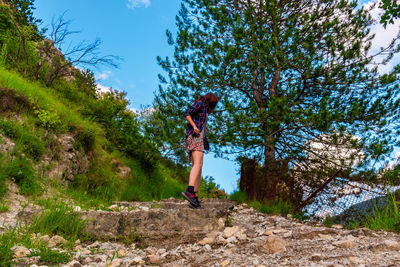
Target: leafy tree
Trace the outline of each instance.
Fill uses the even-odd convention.
[[[400,4],[396,1],[398,0],[382,0],[382,1],[380,4],[380,9],[381,7],[384,11],[384,13],[381,17],[381,23],[383,23],[385,27],[386,27],[388,23],[393,24],[395,18],[399,18],[400,16]]]
[[[155,99],[155,105],[172,125],[185,124],[182,112],[198,95],[211,91],[220,97],[219,110],[209,119],[210,139],[223,148],[213,147],[218,154],[233,153],[257,159],[263,163],[263,176],[258,186],[263,188],[265,196],[269,190],[267,181],[276,180],[288,164],[289,175],[284,174],[284,179],[296,177],[298,183],[307,183],[308,176],[300,176],[306,171],[319,173],[310,186],[315,187],[322,183],[321,178],[340,168],[350,171],[357,156],[349,157],[354,159],[352,163],[347,160],[342,163],[323,155],[309,156],[315,153],[310,145],[311,141],[347,147],[351,151],[362,151],[363,160],[358,164],[358,171],[365,170],[371,166],[371,161],[379,161],[389,152],[395,141],[393,123],[398,123],[399,93],[397,79],[400,68],[396,67],[391,73],[380,76],[375,65],[383,64],[398,52],[395,38],[389,45],[373,55],[369,54],[373,37],[369,29],[373,22],[365,9],[356,9],[357,3],[343,0],[306,1],[266,0],[184,0],[177,19],[178,32],[176,38],[167,30],[168,42],[175,47],[174,59],[158,57],[158,61],[169,77],[160,76],[161,85]],[[381,63],[376,61],[378,56],[385,57]],[[331,166],[320,170],[313,166]],[[182,130],[179,137],[185,138]]]

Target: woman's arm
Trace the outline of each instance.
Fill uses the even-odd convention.
[[[198,135],[199,133],[200,135],[200,130],[198,129],[190,115],[187,115],[186,117],[187,121],[191,124],[194,130],[194,133]]]

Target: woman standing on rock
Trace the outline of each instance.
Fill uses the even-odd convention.
[[[215,108],[218,102],[218,97],[212,93],[208,93],[205,95],[200,97],[184,112],[184,116],[188,121],[186,129],[186,148],[189,154],[189,157],[192,163],[192,168],[190,174],[188,187],[182,194],[189,202],[191,207],[196,208],[200,208],[201,206],[198,197],[198,192],[200,184],[201,175],[203,163],[204,150],[209,150],[209,145],[205,133],[208,116]]]

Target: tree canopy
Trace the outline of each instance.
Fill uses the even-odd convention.
[[[369,32],[373,22],[368,12],[362,8],[356,9],[357,1],[331,0],[318,1],[314,0],[298,1],[274,0],[184,0],[180,12],[176,19],[178,28],[176,37],[167,30],[168,42],[175,47],[174,59],[158,57],[159,63],[167,73],[167,77],[160,75],[161,86],[156,96],[155,106],[164,116],[165,123],[184,124],[181,112],[199,95],[211,91],[221,98],[217,113],[209,119],[210,137],[214,144],[214,150],[221,155],[229,152],[259,160],[265,167],[265,180],[277,176],[287,160],[293,176],[298,169],[301,173],[321,170],[328,166],[327,174],[332,168],[354,170],[354,162],[358,162],[358,170],[369,168],[372,161],[382,160],[396,140],[394,125],[398,122],[399,92],[397,79],[400,68],[396,67],[388,74],[382,75],[378,74],[377,65],[386,63],[398,50],[396,37],[387,46],[374,54],[370,50],[374,35]],[[312,150],[311,141],[344,147],[356,152],[345,161],[339,162]],[[359,161],[358,152],[362,154],[363,160]],[[377,57],[385,58],[378,64]]]

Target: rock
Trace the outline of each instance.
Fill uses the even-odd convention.
[[[270,230],[266,230],[263,234],[263,235],[268,236],[274,235],[272,234],[274,233]]]
[[[127,251],[125,249],[122,249],[118,250],[118,256],[121,257],[125,257],[127,255]]]
[[[343,229],[344,228],[343,225],[339,224],[336,224],[332,225],[332,228],[337,229]]]
[[[224,229],[225,225],[225,219],[223,218],[219,218],[218,221],[218,229]]]
[[[264,248],[265,252],[268,254],[280,253],[281,252],[286,251],[286,243],[282,238],[275,236],[268,236],[265,243]]]
[[[320,254],[316,253],[312,255],[311,258],[312,261],[319,261],[323,260],[323,256]]]
[[[334,242],[333,241],[333,245],[334,245],[341,248],[351,248],[355,246],[355,242],[351,239],[344,239],[346,240],[341,240]]]
[[[223,236],[224,238],[228,238],[234,235],[239,231],[239,227],[237,226],[232,226],[234,227],[229,227],[225,228],[223,232]]]
[[[396,241],[390,240],[384,240],[382,243],[371,245],[372,249],[374,252],[378,252],[390,250],[400,250],[400,243]]]
[[[48,246],[51,248],[55,247],[61,244],[64,245],[65,245],[69,242],[67,241],[62,237],[60,236],[56,235],[52,237],[51,237],[49,241],[48,242]]]
[[[226,239],[224,237],[220,236],[218,236],[215,241],[216,243],[221,245],[222,244],[223,245],[227,243]]]
[[[115,259],[110,263],[109,262],[108,267],[117,267],[121,265],[122,261],[121,259]]]
[[[365,262],[361,259],[357,257],[351,256],[347,258],[349,259],[349,260],[352,265],[359,265],[364,263]]]
[[[11,251],[13,251],[13,254],[15,258],[20,258],[25,257],[30,254],[30,252],[26,247],[22,246],[15,246],[11,248]]]
[[[135,264],[144,265],[145,263],[145,262],[142,257],[138,256],[137,256],[132,259],[131,264],[133,263]]]
[[[82,266],[81,263],[75,260],[70,262],[69,261],[68,266],[71,267],[81,267]]]
[[[204,246],[204,248],[206,251],[210,251],[211,250],[211,246],[207,244]]]
[[[157,255],[149,255],[147,260],[148,262],[148,263],[152,264],[156,264],[156,265],[161,263],[162,261],[162,260],[161,256]]]
[[[198,244],[203,245],[203,246],[207,244],[213,244],[215,242],[215,238],[209,237],[205,237],[205,238],[198,242]]]
[[[247,239],[247,235],[245,233],[241,233],[237,235],[237,238],[242,241]]]
[[[118,205],[114,204],[110,206],[109,205],[108,209],[114,211],[118,211],[119,209]]]
[[[390,250],[400,250],[400,243],[396,241],[390,240],[384,240],[383,243],[384,246]]]
[[[82,210],[80,206],[74,206],[73,210],[76,212],[80,212]]]
[[[37,240],[41,242],[45,243],[49,242],[50,238],[48,235],[44,235],[44,236],[37,237],[39,238]]]
[[[225,266],[229,265],[230,261],[228,260],[223,260],[225,261],[221,262],[221,266]]]
[[[237,239],[235,236],[233,236],[227,239],[226,240],[227,243],[237,243],[238,240]]]

